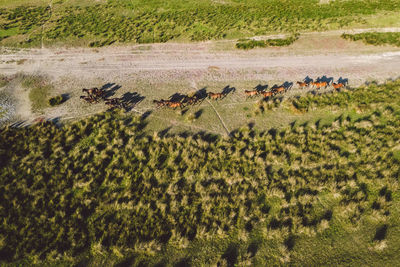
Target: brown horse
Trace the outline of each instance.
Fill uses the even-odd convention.
[[[95,92],[96,90],[97,92],[98,88],[92,88],[88,89],[84,88],[83,90],[82,88],[82,92],[87,93],[89,95],[93,95]]]
[[[252,91],[246,90],[245,89],[245,93],[247,97],[251,97],[255,96],[259,94],[259,91],[255,90],[250,90]]]
[[[262,94],[264,98],[271,97],[274,95],[274,92],[270,91],[266,91],[262,92]]]
[[[277,87],[273,88],[273,91],[275,94],[282,93],[287,89],[283,86],[279,86],[281,87]]]
[[[184,107],[183,103],[179,102],[176,102],[168,101],[167,106],[168,104],[168,107],[175,109],[179,107],[180,108],[182,109]]]
[[[158,109],[160,107],[166,106],[169,101],[170,103],[170,101],[162,99],[160,100],[153,100],[153,103],[155,103]]]
[[[222,99],[224,95],[223,93],[217,93],[209,92],[208,95],[209,98],[215,100]]]
[[[332,86],[335,87],[333,88],[337,90],[345,86],[344,85],[343,83],[339,83],[335,84],[337,83],[332,83]]]
[[[328,86],[327,82],[314,82],[312,83],[314,87],[315,86],[318,90],[319,89],[322,87],[326,88]]]
[[[297,85],[298,84],[300,88],[304,88],[309,86],[309,84],[305,82],[303,82],[297,81]]]

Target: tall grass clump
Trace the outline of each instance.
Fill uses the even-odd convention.
[[[374,32],[366,32],[368,33],[350,34],[341,34],[342,38],[349,40],[356,41],[361,40],[366,44],[377,45],[375,46],[384,45],[391,45],[395,46],[400,47],[400,33],[398,32],[380,32],[382,33]]]
[[[295,42],[298,38],[298,34],[286,38],[280,39],[278,39],[256,40],[248,40],[240,41],[236,44],[236,48],[243,49],[252,49],[256,47],[273,47],[284,46],[288,46]]]

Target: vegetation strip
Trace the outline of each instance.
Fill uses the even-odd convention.
[[[368,33],[350,34],[341,34],[342,38],[354,41],[362,40],[364,43],[374,45],[386,45],[384,44],[393,45],[399,47],[400,47],[400,32],[366,32]]]
[[[262,47],[260,48],[267,47],[271,47],[288,46],[292,44],[299,38],[299,34],[295,34],[295,35],[285,38],[281,39],[277,39],[257,40],[246,40],[240,41],[236,44],[236,48],[243,49],[252,49],[258,47]]]

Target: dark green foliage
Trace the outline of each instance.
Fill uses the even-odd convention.
[[[79,6],[62,2],[54,2],[51,10],[47,7],[20,7],[13,9],[0,9],[0,26],[0,38],[6,40],[9,36],[25,34],[25,39],[19,44],[25,46],[38,46],[42,40],[49,42],[64,41],[77,42],[81,44],[80,40],[92,47],[108,45],[116,42],[120,43],[133,42],[141,43],[164,42],[180,38],[194,41],[260,35],[269,32],[296,32],[310,30],[325,30],[331,27],[343,27],[355,21],[363,22],[362,16],[372,14],[386,10],[392,11],[399,10],[400,6],[397,0],[386,0],[377,2],[369,0],[331,1],[327,4],[320,5],[317,0],[308,1],[294,0],[283,1],[275,0],[257,0],[222,3],[214,1],[196,1],[192,0],[183,2],[178,0],[162,1],[129,1],[115,0],[102,3]],[[287,45],[288,40],[276,42],[271,40],[270,45]],[[43,34],[41,27],[46,22]]]
[[[65,103],[66,98],[62,95],[58,95],[58,96],[53,97],[48,100],[50,101],[48,101],[50,106],[54,106],[62,104],[64,101]]]
[[[400,33],[398,32],[384,32],[380,33],[376,32],[366,32],[368,33],[352,34],[342,34],[342,38],[354,41],[362,40],[364,43],[374,45],[383,45],[387,44],[396,46],[400,47]]]
[[[249,41],[244,41],[236,43],[236,48],[243,49],[252,49],[256,47],[266,47],[266,45],[265,41],[261,40],[247,40]]]

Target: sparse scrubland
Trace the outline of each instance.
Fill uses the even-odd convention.
[[[192,0],[183,2],[178,0],[160,1],[142,1],[138,0],[128,1],[118,0],[102,1],[87,1],[83,4],[79,1],[52,1],[51,6],[43,3],[39,4],[28,0],[11,4],[4,0],[4,7],[0,9],[0,44],[28,47],[57,44],[81,45],[95,47],[127,42],[140,43],[165,42],[175,40],[201,41],[205,40],[229,38],[238,38],[275,32],[283,32],[290,33],[304,31],[319,31],[342,28],[355,23],[362,25],[368,22],[364,16],[375,15],[384,16],[381,12],[395,12],[400,10],[400,3],[396,0],[383,0],[378,2],[369,0],[331,1],[325,4],[320,4],[318,0],[306,1],[296,0],[280,1],[276,0],[222,1],[213,1],[209,0],[197,1]]]
[[[59,264],[138,266],[200,266],[220,264],[224,266],[245,265],[263,266],[284,264],[307,265],[393,265],[399,262],[400,236],[399,210],[400,138],[400,81],[389,81],[382,85],[373,84],[348,91],[309,96],[288,100],[300,112],[312,112],[325,107],[340,108],[344,105],[364,112],[338,116],[329,123],[293,123],[281,129],[272,128],[264,132],[257,131],[247,126],[234,131],[230,138],[206,133],[183,133],[179,135],[149,134],[145,132],[147,119],[116,112],[108,112],[62,126],[46,122],[23,128],[4,127],[0,131],[0,262],[26,265]]]

